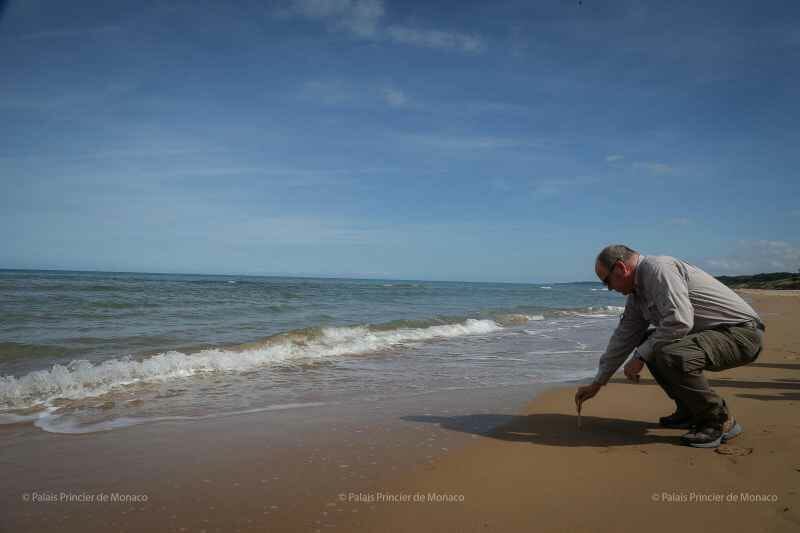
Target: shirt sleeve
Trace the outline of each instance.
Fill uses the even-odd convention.
[[[655,326],[655,331],[638,349],[638,353],[645,361],[650,361],[653,353],[665,345],[685,337],[694,328],[694,311],[689,298],[688,282],[685,276],[680,272],[675,264],[661,265],[652,272],[647,284],[649,294],[647,300],[656,306],[660,320]]]
[[[599,362],[599,370],[593,382],[605,385],[637,345],[642,341],[649,325],[636,304],[633,298],[629,297],[622,317],[610,340],[606,349]]]

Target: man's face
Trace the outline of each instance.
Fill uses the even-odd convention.
[[[601,282],[603,282],[609,290],[613,290],[622,294],[627,295],[631,293],[633,288],[633,270],[627,266],[624,262],[620,260],[614,263],[611,269],[607,269],[598,261],[595,268],[596,273]]]

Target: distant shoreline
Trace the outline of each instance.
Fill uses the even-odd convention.
[[[369,277],[341,274],[320,275],[308,274],[268,274],[214,273],[179,272],[157,272],[135,271],[57,269],[56,269],[0,268],[0,273],[27,273],[31,272],[73,274],[100,274],[123,275],[152,276],[176,276],[261,278],[313,280],[379,281],[413,283],[453,283],[482,284],[554,286],[563,285],[600,285],[600,281],[550,282],[526,281],[490,281],[422,279],[390,277]]]
[[[800,273],[796,274],[785,272],[780,273],[764,273],[755,275],[735,276],[718,276],[717,279],[732,289],[754,289],[777,290],[800,290]]]
[[[599,285],[599,281],[544,282],[444,280],[368,277],[345,275],[276,274],[203,273],[181,272],[150,272],[102,270],[46,269],[0,268],[0,272],[31,272],[77,274],[102,274],[125,275],[160,276],[235,277],[322,280],[386,281],[393,282],[452,283],[466,283],[487,284],[557,286],[562,285]],[[720,282],[733,289],[800,290],[800,273],[778,272],[780,273],[763,273],[752,275],[730,276],[715,276]]]

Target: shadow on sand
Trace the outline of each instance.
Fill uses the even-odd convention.
[[[780,392],[779,395],[769,395],[747,394],[740,394],[736,396],[744,398],[768,401],[782,400],[785,401],[795,401],[800,400],[800,393],[796,393]]]
[[[480,414],[448,417],[424,415],[416,415],[401,417],[404,421],[436,424],[445,429],[511,441],[517,441],[556,446],[593,446],[600,447],[649,444],[659,442],[680,445],[680,436],[686,430],[675,430],[673,435],[655,434],[650,430],[661,429],[655,422],[588,416],[582,416],[582,429],[577,428],[577,415],[546,413],[521,416],[493,414]],[[800,379],[784,378],[765,381],[750,381],[727,379],[708,379],[712,387],[729,387],[775,391],[775,395],[763,394],[735,394],[739,397],[767,401],[783,400],[787,401],[800,400]],[[653,379],[641,379],[640,385],[658,385]],[[611,383],[630,383],[626,379],[614,378]]]
[[[686,430],[677,430],[674,436],[651,434],[650,430],[660,428],[656,423],[632,420],[587,416],[582,416],[582,429],[577,429],[577,416],[553,413],[520,416],[498,415],[492,414],[470,415],[447,417],[422,415],[401,417],[405,421],[437,424],[446,429],[509,441],[526,442],[554,446],[592,446],[599,447],[629,445],[638,445],[659,442],[680,445],[679,436]]]
[[[771,368],[777,369],[800,370],[800,364],[788,363],[752,363],[746,366],[750,367]]]

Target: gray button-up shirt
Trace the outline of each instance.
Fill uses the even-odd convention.
[[[669,256],[640,256],[635,271],[634,292],[628,295],[624,313],[600,360],[595,382],[605,384],[637,346],[639,355],[646,360],[656,357],[661,346],[680,339],[691,333],[725,325],[739,324],[751,321],[762,323],[758,314],[737,294],[710,275],[694,266]],[[642,343],[649,325],[655,326],[655,331]]]

